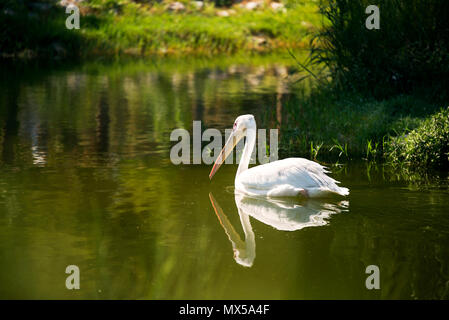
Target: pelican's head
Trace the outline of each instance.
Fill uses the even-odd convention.
[[[256,123],[253,115],[248,114],[246,115],[242,115],[236,118],[234,123],[232,132],[229,137],[225,145],[216,159],[213,167],[209,175],[210,180],[213,176],[218,170],[221,165],[231,153],[233,149],[242,138],[246,135],[247,131],[251,129],[256,130]]]

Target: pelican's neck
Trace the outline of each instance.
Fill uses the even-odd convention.
[[[256,127],[252,127],[254,128],[248,128],[246,131],[246,140],[241,159],[240,160],[239,166],[237,171],[236,178],[243,172],[248,169],[248,167],[251,157],[252,152],[254,148],[256,140]]]

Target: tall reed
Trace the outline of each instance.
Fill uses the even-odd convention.
[[[445,0],[321,0],[320,10],[326,19],[325,25],[313,40],[314,47],[312,53],[313,61],[326,64],[336,86],[370,93],[377,97],[383,98],[391,95],[419,90],[424,87],[430,90],[432,97],[437,98],[442,94],[443,88],[447,88],[449,75],[449,1]],[[368,5],[376,5],[380,12],[380,29],[368,30],[364,24],[369,15],[364,12]]]

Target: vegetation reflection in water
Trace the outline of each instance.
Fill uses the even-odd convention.
[[[373,163],[354,163],[332,168],[332,176],[350,189],[349,205],[326,220],[326,225],[289,232],[282,232],[257,219],[250,220],[258,256],[251,268],[243,268],[230,257],[230,244],[211,205],[209,193],[213,193],[229,222],[241,234],[239,213],[234,198],[223,186],[231,186],[237,169],[234,165],[223,166],[213,185],[208,180],[210,165],[174,166],[169,159],[169,134],[172,129],[181,127],[189,130],[193,120],[202,120],[205,127],[226,128],[238,114],[253,113],[261,124],[265,108],[283,105],[283,97],[290,94],[285,79],[289,65],[271,64],[267,61],[242,61],[216,67],[211,64],[171,65],[138,63],[105,65],[98,63],[51,71],[13,72],[0,81],[0,298],[199,299],[224,299],[405,298],[449,298],[449,229],[447,175],[409,182],[410,176]],[[81,273],[81,290],[65,289],[66,267],[72,264],[79,266]],[[367,290],[365,268],[372,264],[379,265],[381,274],[381,290]],[[315,211],[315,206],[306,202],[298,205]],[[324,201],[333,205],[328,211],[337,211],[338,203]]]

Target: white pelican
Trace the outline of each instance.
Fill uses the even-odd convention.
[[[235,179],[235,191],[239,192],[252,196],[279,197],[295,197],[299,195],[306,197],[321,197],[330,194],[338,194],[344,196],[350,194],[348,189],[337,185],[339,182],[326,175],[326,168],[315,162],[301,158],[289,158],[272,162],[254,167],[248,168],[252,151],[255,145],[256,139],[256,123],[253,115],[241,115],[235,121],[232,132],[225,145],[218,156],[210,173],[209,178],[211,179],[239,141],[246,136],[246,141]]]

